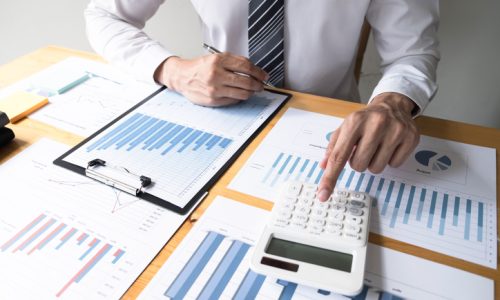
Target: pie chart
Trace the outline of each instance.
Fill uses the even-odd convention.
[[[437,171],[442,171],[446,170],[450,168],[452,164],[451,160],[448,156],[429,150],[422,150],[415,153],[415,158],[417,162],[424,166],[432,168],[432,170]]]
[[[329,142],[333,133],[333,131],[328,133],[327,132],[326,139],[328,142]]]

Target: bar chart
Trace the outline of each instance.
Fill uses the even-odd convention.
[[[192,201],[213,177],[227,162],[287,97],[283,95],[266,92],[257,94],[246,101],[221,108],[202,107],[192,103],[181,95],[168,90],[163,90],[128,114],[119,119],[66,157],[65,160],[85,168],[89,161],[98,158],[135,174],[150,177],[153,183],[145,189],[146,193],[156,196],[182,208]]]
[[[494,199],[495,175],[490,172],[485,174],[489,163],[484,157],[494,157],[494,153],[486,149],[478,149],[474,146],[422,136],[421,143],[401,168],[395,169],[387,167],[384,173],[356,172],[347,165],[340,173],[336,187],[366,192],[373,197],[370,231],[412,244],[490,267],[496,268],[496,204]],[[255,151],[231,182],[229,188],[273,202],[282,185],[289,180],[303,181],[315,184],[319,183],[324,172],[319,166],[327,145],[327,138],[330,133],[323,124],[339,122],[338,118],[290,109],[285,114]]]
[[[134,197],[126,193],[117,193],[110,187],[53,165],[55,154],[67,151],[68,147],[49,140],[42,140],[3,165],[0,171],[1,182],[10,188],[2,195],[0,203],[0,292],[0,298],[13,299],[52,299],[57,297],[61,299],[117,299],[124,293],[170,238],[186,217]]]
[[[495,209],[489,201],[472,196],[456,192],[444,190],[437,187],[418,184],[396,176],[372,174],[368,172],[356,172],[347,166],[339,175],[337,187],[369,193],[374,198],[371,220],[371,231],[377,233],[395,238],[440,252],[446,251],[462,258],[469,257],[472,261],[486,263],[491,265],[495,262],[492,243],[496,240],[493,230],[486,230],[494,228]],[[267,170],[263,169],[259,172],[261,188],[257,189],[266,199],[265,189],[274,190],[279,190],[283,183],[292,180],[302,181],[318,184],[324,171],[318,167],[319,161],[307,156],[279,151],[265,151],[275,154],[272,163],[267,166]]]
[[[84,281],[85,277],[100,264],[107,264],[116,265],[127,251],[111,244],[104,239],[97,237],[61,221],[54,217],[46,213],[42,213],[35,218],[12,236],[1,244],[0,249],[1,252],[9,252],[21,257],[16,258],[22,262],[23,257],[38,255],[38,258],[43,257],[50,265],[56,265],[69,260],[73,260],[72,265],[77,269],[64,285],[62,283],[60,289],[54,293],[55,298],[63,296],[64,292],[73,285]],[[64,256],[64,259],[58,261],[57,257]]]
[[[450,268],[391,250],[369,244],[364,286],[360,294],[353,297],[347,297],[328,291],[302,285],[257,273],[249,267],[255,240],[259,237],[260,231],[265,223],[269,212],[227,198],[217,197],[164,264],[139,297],[139,299],[234,299],[238,300],[253,299],[303,300],[308,299],[386,299],[390,300],[409,299],[468,299],[471,290],[479,298],[478,290],[487,294],[492,292],[492,286],[485,288],[480,286],[472,274],[457,274]],[[429,270],[447,277],[430,281],[422,279]],[[467,287],[461,288],[456,286],[456,282],[467,282]]]

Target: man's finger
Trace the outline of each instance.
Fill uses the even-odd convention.
[[[323,158],[321,162],[320,163],[320,167],[323,169],[325,169],[327,164],[328,157],[329,157],[338,139],[338,137],[340,133],[340,128],[339,128],[333,132],[330,138],[329,143],[326,150]]]
[[[259,81],[252,77],[242,75],[231,72],[226,72],[222,84],[233,87],[239,88],[250,91],[262,91],[263,87],[263,84]]]
[[[382,128],[378,127],[372,128],[367,128],[368,133],[366,131],[356,145],[356,149],[350,158],[350,166],[355,170],[361,172],[365,171],[367,169],[375,154],[383,137]]]
[[[418,134],[412,135],[414,134],[409,134],[405,139],[396,149],[389,162],[390,167],[399,167],[409,156],[415,148],[417,145],[419,140],[419,136]]]
[[[319,186],[318,198],[321,202],[326,201],[334,189],[337,179],[348,160],[358,139],[358,133],[356,132],[345,133],[347,130],[341,130],[333,149],[328,158],[325,170]]]
[[[369,165],[369,170],[373,173],[378,173],[382,172],[385,168],[389,161],[392,157],[395,150],[401,143],[393,143],[384,141],[379,147],[372,159]]]
[[[248,75],[260,81],[266,80],[268,77],[267,73],[260,68],[256,66],[246,58],[232,55],[228,55],[223,61],[223,67],[229,71],[236,72]]]

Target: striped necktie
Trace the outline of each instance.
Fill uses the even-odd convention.
[[[276,87],[283,87],[284,83],[284,36],[283,32],[284,24],[284,0],[249,0],[248,34],[249,50],[249,57],[252,62],[267,72],[270,77],[268,81]]]

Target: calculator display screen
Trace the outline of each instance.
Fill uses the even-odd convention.
[[[266,253],[282,257],[296,260],[317,265],[342,271],[347,272],[351,272],[352,260],[353,256],[349,254],[344,253],[311,246],[276,238],[272,237],[266,249]]]

